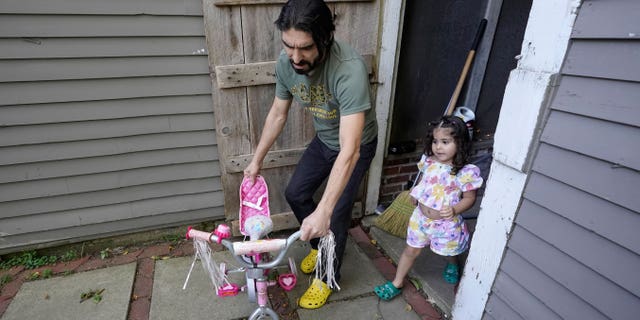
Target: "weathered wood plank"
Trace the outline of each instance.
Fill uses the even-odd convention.
[[[523,196],[528,200],[548,209],[580,226],[616,243],[639,255],[640,255],[640,235],[637,231],[640,227],[640,220],[637,213],[623,208],[613,203],[594,197],[589,194],[574,188],[560,181],[555,180],[537,173],[532,172]],[[606,219],[602,219],[604,213],[606,213]]]
[[[216,66],[215,69],[218,87],[222,89],[228,88],[232,88],[270,84],[275,84],[275,69],[276,61],[268,61],[266,62],[261,62],[233,65]],[[363,58],[370,74],[372,73],[373,55],[364,55]]]
[[[275,61],[271,61],[269,62],[263,62],[238,65],[218,66],[215,69],[218,87],[222,89],[227,88],[242,87],[269,84],[275,84]]]
[[[541,141],[569,150],[640,171],[640,157],[638,157],[638,149],[640,149],[640,128],[597,119],[553,110],[550,115],[541,136]],[[627,141],[629,146],[623,147],[610,141]]]
[[[292,229],[299,228],[300,226],[293,212],[285,212],[281,213],[275,214],[270,215],[273,223],[273,231],[289,230]],[[233,220],[232,223],[232,230],[233,236],[243,236],[240,232],[239,225],[239,220]]]
[[[264,160],[262,169],[266,169],[284,166],[296,165],[306,148],[296,148],[298,149],[275,150],[268,153]],[[225,167],[228,173],[239,173],[243,171],[249,163],[253,157],[253,153],[248,155],[243,155],[234,157],[230,157],[222,160]]]
[[[143,14],[152,15],[202,15],[202,4],[201,0],[185,0],[181,1],[169,0],[136,0],[120,1],[80,0],[3,0],[0,4],[0,12],[16,14],[88,14],[113,15],[117,14],[124,15],[139,15]]]
[[[560,283],[554,280],[512,250],[507,250],[501,268],[510,278],[514,280],[538,299],[548,308],[563,319],[597,319],[603,320],[608,319],[587,303],[578,297]]]
[[[574,38],[600,38],[623,39],[640,39],[640,23],[638,17],[640,17],[640,2],[633,0],[625,0],[603,1],[586,0],[581,4],[571,36]]]
[[[571,45],[567,53],[561,73],[565,74],[610,79],[640,82],[640,49],[640,41],[596,41],[592,40],[586,41],[574,40]]]
[[[550,244],[537,237],[532,233],[516,225],[509,242],[509,248],[523,257],[530,263],[550,277],[561,284],[607,317],[613,319],[633,319],[640,311],[640,299],[593,270],[583,265],[579,261],[560,251]],[[626,276],[634,275],[637,271],[637,264],[634,271]],[[618,266],[614,264],[610,264],[612,269]],[[559,295],[556,299],[563,299]],[[608,293],[604,296],[602,292]],[[543,316],[544,319],[549,319]]]
[[[551,211],[530,201],[525,200],[521,206],[520,211],[515,221],[519,225],[546,242],[552,243],[554,247],[573,258],[580,263],[635,295],[640,297],[640,277],[628,278],[640,265],[640,256],[621,246],[616,243],[602,237],[594,236],[592,231],[581,227]],[[620,262],[614,267],[609,261]],[[548,225],[554,225],[554,228],[549,228]]]
[[[197,55],[206,56],[207,52],[204,36],[194,36],[184,37],[164,36],[160,38],[154,37],[112,37],[90,38],[24,38],[18,39],[6,38],[0,39],[0,59],[27,59],[50,58],[121,57],[126,56],[131,57],[172,56]]]
[[[561,79],[555,98],[552,103],[552,109],[565,111],[586,116],[640,127],[640,108],[637,107],[640,100],[640,83],[624,81],[618,81],[585,77],[577,77],[565,75]]]
[[[0,254],[18,251],[65,244],[105,237],[157,229],[160,227],[183,226],[187,224],[218,219],[224,217],[223,208],[220,206],[197,210],[185,211],[116,221],[54,230],[47,230],[39,232],[36,234],[31,233],[2,237],[2,242],[0,242]]]
[[[0,202],[64,195],[114,189],[132,186],[179,180],[205,178],[220,176],[220,169],[217,161],[204,162],[135,169],[125,172],[112,172],[51,179],[3,184],[0,184]]]
[[[214,130],[204,130],[202,131],[193,131],[150,134],[93,140],[39,144],[5,147],[0,147],[0,165],[23,164],[36,162],[83,158],[96,157],[153,150],[200,146],[209,146],[214,147],[216,143]]]
[[[4,202],[0,202],[0,217],[4,218],[37,214],[45,214],[48,212],[65,211],[84,208],[126,203],[140,200],[198,193],[218,191],[222,190],[221,182],[219,177],[211,177],[207,178],[201,178],[162,182],[100,191],[73,194],[23,200]]]
[[[27,181],[108,172],[123,171],[148,167],[207,161],[218,161],[218,155],[217,148],[208,146],[159,150],[90,158],[84,158],[60,161],[31,163],[0,167],[0,183],[7,183]]]
[[[336,25],[335,38],[347,43],[364,56],[366,55],[370,57],[365,59],[370,75],[373,58],[377,52],[378,34],[379,30],[371,26],[377,26],[380,18],[380,2],[376,1],[369,1],[367,2],[339,3],[333,4],[335,17],[334,21]]]
[[[135,57],[113,58],[81,58],[59,59],[46,59],[0,60],[0,82],[33,81],[61,80],[138,77],[189,75],[209,75],[207,56],[174,56],[172,57]]]
[[[216,6],[222,6],[243,5],[267,4],[283,4],[287,2],[287,0],[212,0]],[[371,1],[373,0],[326,0],[326,2],[356,2]]]
[[[125,99],[76,102],[21,105],[0,107],[0,126],[25,125],[83,121],[127,118],[163,115],[201,113],[209,113],[213,111],[211,96],[207,94],[200,95]]]
[[[139,118],[131,118],[84,122],[45,124],[37,126],[20,126],[0,128],[0,146],[8,146],[54,142],[73,141],[119,137],[155,133],[190,131],[213,130],[213,114],[188,114],[186,115],[177,115],[155,116]]]
[[[640,200],[635,189],[627,187],[640,185],[640,176],[636,171],[614,164],[588,157],[543,143],[540,147],[535,161],[533,165],[533,170],[558,180],[605,200],[612,202],[636,212],[640,212]]]
[[[174,16],[150,16],[146,15],[122,16],[50,15],[11,15],[1,14],[0,19],[0,37],[12,38],[39,37],[78,37],[149,36],[203,36],[202,17]]]
[[[196,75],[194,76],[145,77],[136,78],[69,80],[21,83],[0,83],[0,94],[3,98],[0,102],[0,106],[7,105],[84,101],[119,99],[146,97],[153,97],[206,94],[211,93],[210,79],[208,75]]]

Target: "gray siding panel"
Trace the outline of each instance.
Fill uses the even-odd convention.
[[[43,231],[35,234],[30,233],[0,238],[0,248],[18,248],[26,246],[31,247],[41,247],[45,244],[50,245],[55,245],[64,244],[110,236],[120,234],[138,232],[183,224],[186,221],[202,221],[209,220],[213,217],[224,217],[224,211],[223,207],[219,206],[210,208],[160,215],[137,218],[90,225],[86,225],[63,229]]]
[[[637,191],[640,184],[640,44],[640,1],[627,0],[594,1],[586,0],[581,4],[558,83],[542,123],[530,171],[508,244],[484,313],[495,318],[509,318],[515,312],[523,318],[544,319],[559,317],[565,319],[637,319],[640,312],[640,232],[640,198]]]
[[[579,297],[574,294],[560,283],[551,278],[542,271],[512,250],[509,250],[504,257],[504,268],[509,271],[508,276],[536,297],[547,307],[563,319],[606,319],[608,318],[599,312]],[[536,302],[535,299],[531,300]]]
[[[214,126],[213,114],[164,115],[147,117],[103,120],[99,121],[46,124],[35,126],[17,126],[0,128],[0,146],[7,146],[56,142],[111,138],[116,137],[171,132],[209,130],[213,130]]]
[[[99,173],[88,175],[82,175],[59,178],[0,184],[0,201],[11,201],[93,191],[106,190],[146,184],[196,178],[220,176],[219,162],[198,162],[196,163],[188,163],[158,167],[152,167],[116,172]]]
[[[559,250],[552,245],[546,242],[524,229],[516,227],[509,242],[509,248],[525,258],[548,276],[560,283],[576,295],[584,300],[603,314],[613,319],[636,319],[635,315],[640,314],[640,299],[607,279]],[[617,261],[607,261],[612,267],[617,268]],[[568,298],[563,296],[554,296],[550,298],[563,300]],[[505,273],[510,268],[505,265]]]
[[[5,202],[0,202],[0,212],[2,212],[2,217],[12,217],[24,215],[31,215],[45,213],[109,205],[110,204],[118,204],[149,199],[174,196],[217,191],[221,191],[219,177],[212,177],[208,178],[201,178],[189,179],[138,185],[100,191],[79,193],[55,196]]]
[[[640,148],[640,128],[592,118],[561,112],[553,112],[549,117],[540,141],[581,154],[586,154],[599,159],[640,171],[640,159],[638,152]],[[612,143],[612,141],[627,142],[625,143]]]
[[[212,97],[201,1],[145,0],[117,1],[77,0],[11,0],[0,3],[0,158],[0,254],[28,248],[48,246],[120,234],[224,218],[224,205],[214,121]]]
[[[640,101],[640,83],[602,79],[567,76],[563,76],[560,81],[559,87],[551,107],[555,110],[560,110],[589,117],[640,127],[640,108],[638,108],[638,101]]]
[[[567,53],[566,59],[562,69],[562,73],[570,75],[575,75],[601,78],[633,81],[640,81],[640,64],[627,63],[640,58],[640,41],[607,41],[603,40],[599,41],[590,40],[588,41],[573,41]]]
[[[6,183],[74,176],[95,173],[112,172],[167,165],[205,161],[218,161],[218,147],[202,146],[198,147],[159,150],[90,158],[82,158],[64,161],[42,162],[16,165],[9,167],[0,167],[0,183]]]
[[[523,214],[519,215],[517,219],[518,225],[548,242],[553,244],[556,249],[561,251],[595,272],[635,295],[640,297],[640,277],[629,277],[640,265],[640,256],[602,237],[596,236],[591,232],[556,214],[532,202],[525,200],[520,210]],[[611,268],[612,261],[616,261],[615,268]],[[549,229],[549,224],[556,227]]]
[[[561,317],[543,304],[540,300],[530,292],[527,288],[523,287],[506,273],[502,273],[497,275],[493,289],[493,293],[506,303],[513,307],[524,319],[544,319],[546,320],[561,319]]]
[[[636,0],[618,0],[616,1],[584,1],[581,7],[572,32],[572,38],[601,38],[624,39],[640,39],[640,23],[638,17],[640,17],[640,2]]]
[[[0,59],[27,59],[50,58],[123,57],[140,57],[186,55],[206,55],[206,43],[203,36],[179,37],[161,36],[163,37],[112,37],[90,38],[0,38]]]
[[[590,194],[558,181],[534,172],[530,178],[524,194],[525,198],[571,221],[577,225],[620,245],[640,256],[640,220],[637,213],[619,206],[611,202],[595,197]],[[605,213],[608,219],[601,219]]]
[[[202,0],[183,0],[179,1],[171,0],[138,0],[116,1],[90,0],[3,0],[0,4],[0,12],[17,14],[21,13],[42,14],[89,14],[93,15],[102,14],[137,15],[141,14],[158,15],[191,15],[202,16]]]
[[[545,144],[541,144],[537,157],[533,165],[535,171],[563,182],[598,197],[614,203],[636,212],[640,211],[640,198],[636,189],[630,186],[640,186],[640,176],[635,170],[575,153]]]
[[[128,16],[110,16],[62,15],[12,15],[0,14],[0,37],[11,38],[31,37],[35,38],[42,37],[93,37],[134,36],[204,36],[203,22],[202,17],[184,16],[150,16],[146,15]]]
[[[177,114],[212,113],[212,103],[210,93],[201,95],[142,98],[109,100],[37,104],[6,106],[0,107],[0,126],[11,126],[70,122],[114,119]],[[135,104],[135,108],[130,107]]]
[[[159,76],[170,75],[208,75],[208,60],[206,56],[171,56],[169,57],[153,57],[83,58],[16,60],[8,60],[0,61],[0,82],[36,81],[53,80],[88,79]]]
[[[514,310],[505,302],[496,295],[494,294],[489,296],[485,310],[485,313],[482,318],[484,320],[490,320],[494,319],[499,320],[516,320],[525,319]]]
[[[103,156],[145,151],[196,146],[215,145],[215,132],[208,130],[198,131],[176,132],[151,134],[92,140],[17,146],[0,148],[0,165],[38,162]]]
[[[0,94],[3,98],[2,104],[9,105],[44,103],[76,101],[85,101],[132,98],[165,96],[196,95],[211,93],[211,84],[209,75],[197,75],[195,76],[141,77],[129,78],[105,79],[69,80],[34,82],[14,82],[0,83]]]
[[[11,235],[37,232],[68,227],[88,225],[162,214],[195,210],[220,206],[224,203],[222,191],[217,192],[175,196],[163,198],[148,199],[126,203],[64,211],[33,216],[23,216],[8,218],[4,218],[1,232],[5,235]]]

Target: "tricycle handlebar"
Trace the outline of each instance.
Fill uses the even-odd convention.
[[[209,242],[214,242],[219,243],[226,247],[239,262],[245,266],[251,268],[263,268],[268,269],[277,266],[281,261],[292,244],[301,237],[301,231],[297,231],[291,235],[286,239],[265,239],[249,241],[243,241],[233,242],[226,239],[230,236],[227,232],[219,232],[217,228],[216,231],[209,233],[190,228],[189,226],[186,236],[187,239],[195,238]],[[264,263],[252,264],[240,258],[244,255],[280,251],[274,260]]]

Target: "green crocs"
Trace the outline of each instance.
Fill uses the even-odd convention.
[[[378,286],[374,287],[374,291],[379,298],[383,300],[388,301],[394,298],[400,294],[402,289],[401,288],[397,288],[393,285],[391,281],[387,281],[385,284]]]
[[[452,284],[457,284],[460,278],[458,265],[450,263],[448,263],[443,273],[443,277],[446,282]]]

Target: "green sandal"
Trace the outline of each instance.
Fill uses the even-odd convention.
[[[460,277],[459,272],[459,267],[455,264],[448,263],[443,273],[443,277],[446,282],[451,284],[455,284],[459,282]]]
[[[379,298],[383,300],[388,301],[394,298],[400,294],[402,290],[401,288],[397,288],[393,285],[391,281],[387,281],[385,284],[378,286],[374,287],[374,291]]]

